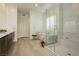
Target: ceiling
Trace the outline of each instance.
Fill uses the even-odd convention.
[[[56,3],[38,3],[38,6],[36,8],[35,4],[37,3],[8,3],[5,5],[17,6],[18,10],[18,12],[23,13],[28,13],[31,9],[32,11],[32,9],[40,12],[44,12],[46,9],[53,8],[54,7]]]
[[[36,10],[40,12],[44,12],[45,10],[54,6],[54,2],[53,4],[51,3],[38,3],[38,6],[36,8],[35,3],[17,3],[18,11],[23,13],[27,13],[28,12],[32,9]]]

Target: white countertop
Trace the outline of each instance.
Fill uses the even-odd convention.
[[[0,31],[0,38],[1,38],[15,31],[10,30],[9,31],[1,33]]]

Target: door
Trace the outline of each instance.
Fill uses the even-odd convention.
[[[18,37],[29,37],[29,18],[28,14],[22,15],[24,14],[19,13],[18,18]]]

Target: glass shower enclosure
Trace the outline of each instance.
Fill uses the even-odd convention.
[[[58,38],[57,31],[57,22],[55,12],[54,12],[53,8],[49,8],[51,9],[47,9],[46,12],[46,27],[47,39],[47,45],[53,44],[57,43]]]

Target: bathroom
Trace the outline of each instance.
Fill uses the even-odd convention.
[[[12,4],[9,4],[9,3],[2,3],[2,4],[0,4],[0,29],[7,29],[7,31],[9,31],[11,30],[16,33],[14,34],[14,40],[13,41],[16,42],[16,45],[15,46],[16,48],[14,49],[14,51],[16,50],[15,54],[14,55],[16,55],[16,53],[19,53],[17,55],[19,55],[19,54],[22,55],[22,54],[20,54],[20,52],[17,52],[17,51],[21,51],[23,53],[23,55],[28,55],[28,54],[30,55],[28,51],[31,51],[33,48],[38,50],[35,50],[31,52],[35,53],[35,54],[33,54],[31,53],[31,55],[42,55],[42,52],[40,52],[38,51],[39,53],[37,54],[35,51],[39,50],[42,51],[42,49],[48,49],[50,52],[47,55],[49,55],[50,56],[51,55],[51,56],[78,56],[79,55],[79,48],[78,45],[79,45],[79,41],[78,38],[79,38],[79,35],[78,34],[79,34],[79,4],[78,3],[72,3],[70,4],[70,3],[12,3]],[[43,48],[39,46],[39,44],[38,44],[39,42],[38,39],[40,39],[43,40],[43,39],[46,39],[44,40],[45,41],[45,47]],[[38,38],[37,40],[31,40],[35,38]],[[17,44],[17,42],[19,42],[20,39],[20,42],[23,42],[20,44],[20,43]],[[21,44],[23,45],[28,45],[24,47],[24,46],[21,46]],[[26,51],[23,52],[23,49],[25,48]],[[18,47],[22,49],[22,50],[20,50],[20,49],[18,50]],[[45,53],[43,53],[44,55],[46,55]],[[31,44],[28,43],[29,41]],[[32,47],[29,46],[30,44]],[[3,36],[6,36],[3,34]],[[20,45],[18,46],[18,44],[20,44]],[[26,50],[26,47],[28,50]],[[0,35],[2,35],[2,33]],[[2,36],[0,36],[2,38]],[[33,47],[32,45],[34,45]],[[38,48],[38,46],[40,47]],[[22,49],[22,47],[24,48]],[[30,48],[29,50],[28,48]],[[45,50],[43,50],[44,52]],[[31,44],[33,44],[31,45]],[[35,46],[37,46],[35,47]],[[41,48],[39,49],[39,48]],[[1,30],[2,31],[2,30]],[[35,36],[35,37],[34,36]],[[23,40],[23,41],[22,41]],[[25,43],[24,42],[25,42]],[[27,42],[27,43],[26,42]],[[32,43],[33,42],[33,43]],[[37,44],[37,45],[36,44]],[[37,48],[38,48],[38,49]],[[13,52],[14,53],[14,52]],[[25,52],[26,52],[26,53]],[[25,53],[25,54],[24,53]]]

